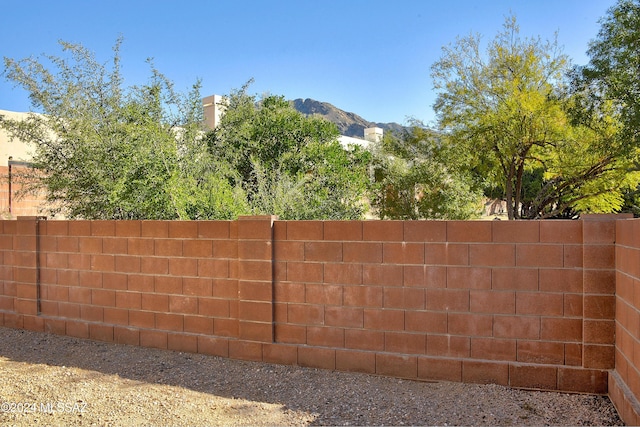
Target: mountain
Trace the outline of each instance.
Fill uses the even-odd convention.
[[[364,128],[377,127],[381,128],[385,131],[401,131],[408,128],[397,123],[377,123],[368,121],[356,114],[342,110],[327,102],[322,102],[307,98],[308,99],[296,99],[292,101],[293,107],[299,112],[306,115],[318,115],[331,122],[336,124],[341,134],[347,136],[359,138],[364,138]]]

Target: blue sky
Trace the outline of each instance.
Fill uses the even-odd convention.
[[[471,33],[480,33],[487,42],[500,31],[507,15],[515,13],[523,35],[551,39],[557,30],[560,44],[576,65],[588,62],[586,51],[589,41],[597,36],[600,20],[615,0],[376,0],[228,0],[178,1],[156,0],[51,1],[3,2],[0,14],[0,56],[17,59],[44,54],[61,54],[57,40],[79,43],[95,53],[100,62],[109,62],[116,39],[121,36],[125,39],[121,50],[123,73],[127,85],[144,83],[150,74],[146,59],[153,58],[156,67],[175,83],[177,90],[187,91],[198,78],[202,81],[201,95],[227,94],[252,78],[256,80],[249,93],[284,95],[287,99],[310,98],[331,103],[371,121],[405,123],[409,116],[429,123],[434,116],[432,107],[435,97],[430,76],[430,66],[441,57],[441,47]],[[26,93],[0,75],[0,110],[28,111],[31,107]]]

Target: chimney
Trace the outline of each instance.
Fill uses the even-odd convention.
[[[383,137],[383,129],[378,127],[373,127],[369,128],[365,128],[364,131],[364,139],[369,142],[376,143],[382,141]]]
[[[203,104],[204,122],[210,129],[214,129],[218,125],[226,107],[226,100],[222,96],[218,95],[212,95],[203,98],[202,100]]]

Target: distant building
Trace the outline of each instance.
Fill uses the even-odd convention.
[[[354,145],[358,145],[366,148],[372,143],[376,143],[382,141],[383,135],[383,128],[373,127],[364,129],[364,139],[357,138],[341,135],[339,136],[339,140],[341,144],[345,147],[351,144]]]
[[[16,194],[20,191],[21,187],[16,181],[15,177],[29,167],[29,162],[32,158],[32,151],[30,147],[22,141],[10,138],[6,131],[0,129],[0,218],[8,218],[20,216],[34,216],[42,214],[39,208],[44,202],[44,195],[27,195],[17,199]],[[23,120],[27,118],[29,113],[0,110],[0,116],[10,119],[17,120]]]
[[[20,160],[27,161],[31,159],[32,155],[32,150],[24,142],[17,140],[11,140],[8,135],[4,130],[0,130],[0,165],[7,165],[8,158],[12,156],[14,160]],[[0,110],[0,115],[8,119],[17,120],[22,120],[26,119],[29,113],[13,112],[12,111]]]

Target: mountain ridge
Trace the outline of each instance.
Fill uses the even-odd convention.
[[[359,138],[364,138],[364,128],[377,127],[381,128],[385,131],[393,131],[397,132],[407,129],[407,127],[394,122],[387,123],[371,122],[354,113],[343,110],[327,102],[318,101],[310,98],[303,99],[299,98],[292,101],[290,101],[295,109],[302,114],[307,115],[318,115],[335,124],[342,135]]]

